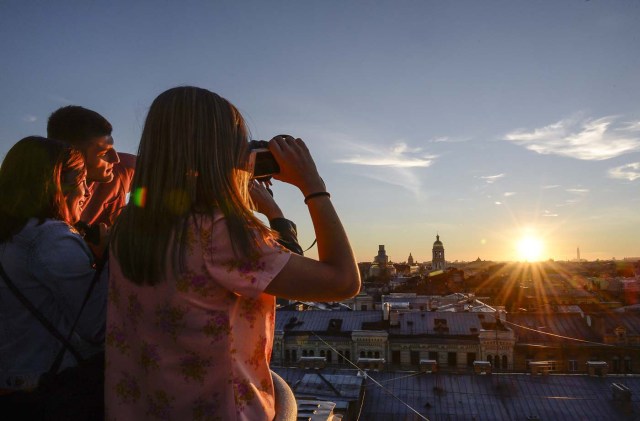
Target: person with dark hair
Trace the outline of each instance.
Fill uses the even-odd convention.
[[[87,172],[87,181],[92,195],[82,212],[81,221],[89,226],[100,224],[110,227],[126,202],[126,197],[129,192],[135,167],[135,156],[130,154],[116,152],[112,135],[112,126],[103,116],[96,112],[80,106],[71,105],[60,108],[50,115],[47,126],[47,134],[49,138],[65,141],[73,145],[83,153],[86,162]]]
[[[281,169],[273,178],[299,188],[308,207],[317,237],[318,260],[292,253],[277,243],[278,237],[253,214],[257,207],[270,219],[283,217],[259,184],[252,180],[248,133],[243,117],[229,101],[203,88],[177,87],[160,94],[150,106],[141,137],[133,186],[135,193],[114,225],[110,240],[109,296],[107,317],[105,391],[106,418],[111,420],[168,419],[273,420],[275,413],[274,384],[269,366],[274,337],[275,296],[301,300],[335,301],[351,297],[359,293],[360,281],[357,265],[345,232],[305,142],[289,135],[275,136],[267,145]]]
[[[71,352],[60,353],[64,346],[39,319],[40,317],[50,322],[54,329],[66,336],[73,331],[69,341],[80,349],[97,351],[89,344],[101,344],[104,340],[106,313],[107,278],[93,285],[95,272],[93,258],[88,246],[72,225],[78,221],[90,195],[86,180],[86,170],[82,153],[66,143],[40,137],[27,137],[16,143],[7,153],[0,168],[0,262],[2,269],[0,280],[0,401],[3,415],[16,419],[38,419],[38,399],[43,397],[35,392],[41,377],[53,367],[57,354],[63,355],[58,372],[77,365],[78,359]],[[20,408],[26,412],[9,415],[9,408]],[[85,297],[89,297],[84,310],[80,313]],[[30,412],[35,418],[26,417]],[[89,296],[90,285],[94,286]]]

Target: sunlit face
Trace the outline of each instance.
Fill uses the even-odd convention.
[[[87,182],[109,182],[113,180],[113,165],[120,161],[115,149],[113,147],[113,140],[111,136],[100,136],[89,141],[83,151],[85,158],[85,162],[87,169]]]
[[[63,192],[68,213],[72,224],[74,224],[79,221],[83,210],[90,196],[90,192],[87,183],[86,176],[82,175],[79,180],[79,175],[78,170],[74,171],[71,171],[63,175]]]
[[[543,245],[542,241],[538,238],[534,236],[530,235],[526,235],[519,240],[517,244],[517,248],[518,254],[519,259],[531,262],[539,261],[541,259],[543,250]]]

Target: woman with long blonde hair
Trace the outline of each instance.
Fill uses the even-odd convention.
[[[293,254],[278,245],[276,236],[253,215],[250,192],[248,133],[242,116],[231,103],[212,92],[194,87],[177,87],[160,94],[150,107],[141,139],[131,199],[113,228],[111,240],[110,284],[106,344],[106,402],[108,419],[170,418],[175,419],[271,420],[275,414],[273,385],[269,369],[275,317],[275,296],[307,300],[342,300],[357,294],[361,283],[350,244],[304,141],[288,136],[276,136],[268,146],[281,168],[275,178],[299,188],[308,206],[318,242],[318,261]]]

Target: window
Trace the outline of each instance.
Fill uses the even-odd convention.
[[[417,351],[410,351],[410,363],[413,365],[419,365],[420,353]]]
[[[376,358],[380,358],[380,352],[376,351],[374,354],[375,359]]]
[[[297,349],[296,351],[295,349],[291,351],[292,360],[295,361],[297,361]]]
[[[615,373],[619,373],[621,368],[621,365],[619,357],[615,356],[612,359],[612,371]]]
[[[362,305],[361,307],[361,311],[367,311],[367,305]]]
[[[365,358],[365,351],[360,351],[360,356],[361,358]]]
[[[332,361],[332,353],[329,349],[326,353],[326,359],[328,363],[331,363]]]
[[[447,361],[448,366],[451,367],[456,367],[457,365],[457,353],[455,352],[448,352]]]
[[[393,350],[392,353],[392,363],[396,364],[400,364],[401,360],[401,352],[398,350]]]
[[[502,366],[504,370],[508,369],[508,357],[505,355],[503,355],[502,358]]]
[[[291,355],[290,350],[285,350],[285,362],[287,362],[291,361]]]
[[[476,353],[470,352],[468,352],[467,355],[467,365],[468,367],[472,367],[473,365],[473,363],[476,359]]]
[[[578,361],[576,360],[568,360],[568,371],[573,372],[577,372],[578,370]]]
[[[625,372],[630,373],[632,372],[632,362],[630,357],[626,357],[625,356],[624,361]]]
[[[308,350],[304,349],[302,351],[302,356],[305,357],[307,356],[307,351]]]

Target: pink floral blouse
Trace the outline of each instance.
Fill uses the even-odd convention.
[[[275,322],[275,298],[262,292],[289,260],[290,253],[269,238],[260,245],[261,256],[250,262],[240,262],[233,255],[228,231],[223,217],[217,213],[213,218],[199,217],[197,226],[192,223],[189,232],[185,273],[154,286],[139,286],[124,278],[116,258],[110,260],[110,279],[107,320],[105,400],[108,420],[272,420],[275,414],[273,386],[269,368]]]

